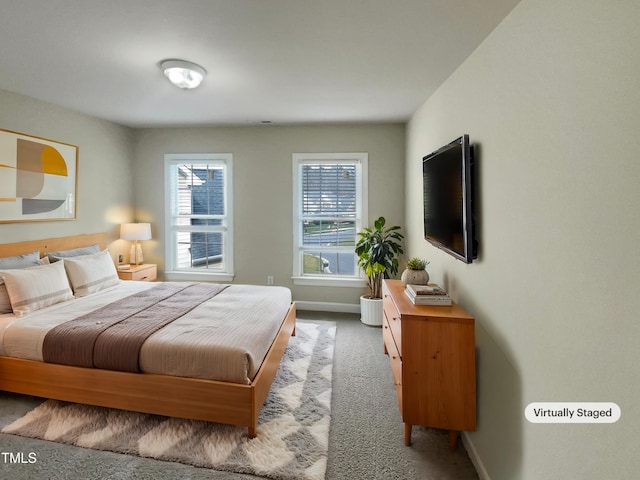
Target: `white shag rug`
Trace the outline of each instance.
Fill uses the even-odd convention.
[[[4,428],[2,432],[94,449],[147,457],[225,471],[249,474],[280,480],[320,480],[325,478],[328,446],[335,324],[328,322],[317,323],[297,322],[296,335],[290,339],[281,364],[267,399],[260,413],[257,436],[249,440],[246,428],[206,422],[164,417],[133,412],[48,400]]]

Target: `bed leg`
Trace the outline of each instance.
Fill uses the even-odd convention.
[[[251,438],[255,438],[257,435],[257,427],[253,426],[249,426],[248,429],[248,437]]]
[[[458,431],[450,430],[449,433],[449,438],[450,450],[452,451],[456,451]]]

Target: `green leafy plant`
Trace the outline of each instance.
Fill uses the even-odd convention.
[[[417,257],[413,257],[407,261],[407,268],[411,270],[425,270],[427,266],[430,262],[425,259],[421,259]]]
[[[399,231],[401,227],[397,226],[385,228],[386,221],[384,217],[379,217],[374,223],[374,228],[364,228],[362,232],[357,233],[359,237],[355,251],[358,256],[358,264],[363,270],[368,280],[371,298],[382,298],[382,279],[386,276],[394,276],[398,270],[398,255],[404,252],[401,243],[404,237]]]

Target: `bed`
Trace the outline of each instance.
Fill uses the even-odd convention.
[[[246,426],[250,437],[256,437],[258,415],[269,391],[290,336],[295,335],[295,303],[291,301],[289,292],[288,302],[282,309],[282,319],[278,320],[274,336],[266,340],[264,358],[248,366],[246,378],[218,379],[192,377],[181,371],[164,370],[136,372],[43,362],[38,356],[42,351],[42,340],[34,347],[15,332],[19,322],[10,315],[0,315],[0,330],[2,337],[0,356],[0,390],[66,401],[168,416]],[[37,251],[43,256],[45,252],[54,252],[98,245],[100,250],[106,249],[106,233],[95,234],[4,244],[0,244],[0,258],[11,257]],[[269,287],[230,286],[210,300],[216,304],[216,310],[224,312],[233,299],[240,310],[240,315],[252,313],[254,317],[258,309],[250,297],[243,296],[248,288],[264,289]],[[57,325],[65,310],[57,304],[24,316],[41,323],[52,322]],[[126,284],[131,287],[141,282],[118,281],[120,285],[78,299],[60,303],[82,305],[82,301],[95,302],[103,295],[107,298],[120,295],[112,293]],[[159,337],[154,356],[163,358],[159,345],[172,335],[162,328],[149,339]],[[140,290],[150,288],[149,283],[132,288]],[[142,351],[140,350],[140,366],[144,365]],[[37,352],[21,354],[20,350]],[[204,307],[197,307],[200,316]],[[208,377],[207,372],[198,377]],[[21,355],[27,359],[9,355]]]

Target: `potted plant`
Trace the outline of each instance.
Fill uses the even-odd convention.
[[[361,321],[367,325],[376,326],[382,326],[382,279],[396,274],[398,270],[398,255],[404,253],[401,244],[404,237],[399,231],[401,227],[397,226],[385,228],[386,221],[384,217],[379,217],[374,223],[374,228],[364,228],[362,232],[358,233],[359,238],[356,245],[355,251],[358,257],[358,264],[363,270],[367,277],[370,294],[361,296]]]
[[[414,257],[407,261],[407,266],[400,277],[404,285],[410,284],[419,285],[427,285],[429,281],[429,275],[425,267],[430,263],[427,260]]]

